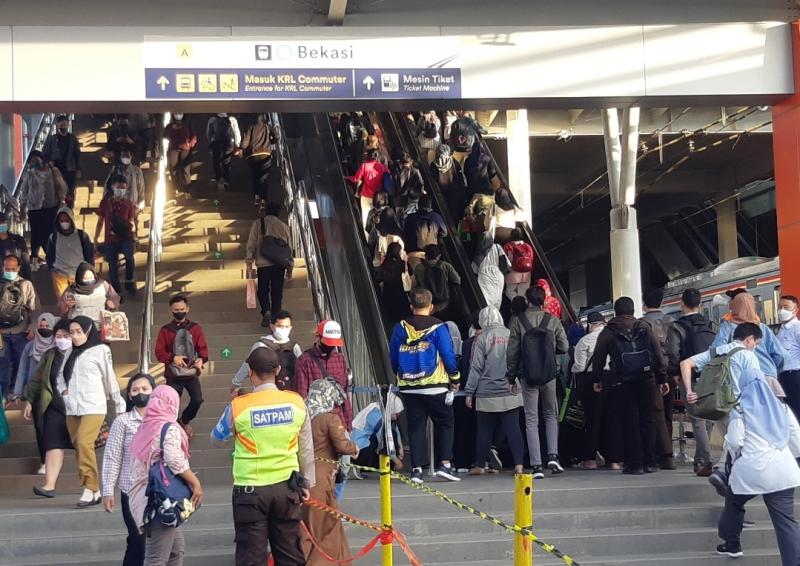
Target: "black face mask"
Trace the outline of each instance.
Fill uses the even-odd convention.
[[[151,394],[144,393],[140,393],[130,398],[134,407],[143,408],[147,405]]]
[[[188,313],[186,312],[174,312],[173,315],[174,319],[178,321],[183,321],[186,317]]]
[[[61,135],[67,135],[68,131],[68,128],[59,128],[58,131]]]
[[[40,336],[44,338],[48,338],[53,336],[54,332],[52,329],[40,328],[36,330]]]
[[[335,348],[334,346],[330,346],[323,344],[319,344],[319,347],[324,356],[330,355],[332,351],[333,352]]]

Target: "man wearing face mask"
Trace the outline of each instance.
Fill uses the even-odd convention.
[[[119,160],[113,164],[108,176],[105,181],[104,185],[108,194],[112,189],[111,184],[111,180],[116,174],[125,177],[127,184],[127,191],[126,198],[136,207],[137,211],[141,211],[144,207],[145,193],[145,184],[143,174],[141,168],[132,162],[132,152],[128,148],[120,150]]]
[[[206,131],[207,140],[212,156],[215,177],[212,182],[216,182],[220,191],[227,189],[230,173],[231,161],[237,149],[241,144],[242,138],[237,119],[225,113],[219,113],[209,119]]]
[[[302,355],[302,349],[298,343],[289,339],[292,328],[292,318],[290,312],[281,310],[272,315],[271,327],[272,333],[262,337],[252,345],[250,352],[260,348],[269,348],[276,352],[280,362],[281,370],[276,378],[276,384],[280,390],[293,390],[297,359]],[[242,386],[249,374],[248,364],[244,362],[233,378],[231,390],[232,395],[239,395],[242,391]]]
[[[183,113],[175,112],[170,123],[165,127],[164,136],[169,142],[167,154],[169,172],[174,183],[177,195],[189,196],[189,187],[191,183],[191,161],[190,156],[197,143],[197,137],[190,123],[185,117]]]
[[[53,224],[59,205],[64,203],[68,189],[61,172],[57,169],[48,165],[42,153],[38,151],[31,151],[28,167],[22,176],[19,190],[16,197],[22,217],[27,216],[30,225],[32,266],[33,270],[38,269],[39,263],[38,257],[39,249],[44,247],[53,229]]]
[[[778,337],[787,353],[783,370],[780,374],[778,379],[786,395],[786,401],[796,416],[800,419],[800,322],[797,317],[798,309],[798,297],[791,295],[783,295],[780,300],[778,315],[781,323],[781,327],[778,332]]]
[[[31,271],[30,258],[26,241],[22,236],[9,232],[9,226],[8,219],[5,213],[0,212],[0,257],[4,257],[8,255],[15,255],[20,258],[22,265],[20,272],[23,277],[27,279],[31,279]]]
[[[180,294],[170,298],[170,310],[173,319],[161,328],[156,341],[155,352],[158,361],[165,364],[165,376],[167,383],[177,391],[180,396],[185,388],[191,400],[178,420],[190,438],[195,435],[189,423],[194,419],[203,401],[202,390],[199,378],[203,365],[209,361],[208,345],[201,325],[188,319],[189,310],[188,299]]]
[[[105,227],[104,247],[105,257],[109,264],[109,280],[117,292],[121,292],[119,276],[119,255],[123,253],[125,260],[125,286],[130,295],[136,295],[136,289],[134,278],[135,262],[134,258],[135,246],[135,207],[127,197],[127,180],[122,175],[114,175],[110,180],[112,195],[104,197],[97,212],[99,218],[95,231],[95,240],[99,242],[100,231]]]
[[[3,278],[0,287],[0,334],[2,338],[3,354],[0,358],[0,388],[5,396],[12,391],[20,360],[27,341],[33,339],[35,331],[34,323],[38,318],[38,313],[40,309],[39,301],[33,285],[30,281],[19,277],[20,261],[17,256],[9,255],[3,259]]]
[[[42,152],[45,162],[57,168],[63,177],[67,187],[67,202],[71,204],[74,200],[76,180],[81,178],[80,157],[80,144],[76,136],[69,131],[70,123],[69,117],[62,114],[56,118],[57,133],[50,135],[45,142]]]
[[[76,282],[74,278],[79,265],[84,262],[93,265],[95,249],[91,239],[83,230],[77,228],[74,221],[74,214],[71,208],[65,206],[59,210],[54,223],[54,229],[47,242],[46,251],[48,268],[50,272],[55,296],[59,299],[68,287]]]
[[[313,381],[327,377],[333,379],[341,385],[346,395],[344,403],[340,406],[336,406],[333,412],[339,416],[348,431],[352,430],[352,408],[349,396],[349,373],[344,354],[336,349],[344,345],[341,326],[338,322],[331,320],[324,320],[319,323],[316,332],[317,341],[315,345],[308,349],[298,358],[295,373],[295,383],[294,390],[305,399],[308,394],[309,387]]]

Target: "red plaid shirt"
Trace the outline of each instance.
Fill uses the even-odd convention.
[[[342,353],[334,351],[329,355],[327,359],[322,357],[320,348],[315,345],[307,350],[297,359],[295,371],[295,391],[306,399],[310,385],[314,381],[329,376],[335,379],[343,388],[347,395],[343,405],[335,407],[333,412],[341,418],[347,430],[352,431],[352,407],[349,397],[348,370],[345,357]],[[324,375],[321,367],[325,367],[326,372]]]

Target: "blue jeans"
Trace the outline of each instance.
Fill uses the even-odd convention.
[[[109,264],[109,281],[114,288],[119,293],[121,290],[119,276],[119,257],[120,253],[124,255],[125,261],[125,278],[126,282],[133,281],[134,277],[135,262],[134,257],[134,241],[124,241],[122,242],[107,242],[105,245],[105,257]]]
[[[19,365],[23,349],[27,343],[26,332],[19,333],[8,333],[2,335],[3,343],[3,347],[0,351],[0,388],[4,395],[13,391]]]

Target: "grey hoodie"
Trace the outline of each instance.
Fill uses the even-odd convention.
[[[478,397],[496,397],[511,396],[509,381],[506,377],[507,369],[506,355],[510,331],[504,326],[500,312],[495,307],[484,307],[479,314],[479,324],[483,331],[475,338],[472,348],[469,376],[465,390],[466,394]]]
[[[49,269],[59,273],[69,278],[74,279],[78,265],[84,261],[92,265],[94,264],[94,248],[91,241],[84,231],[77,228],[75,224],[73,210],[65,206],[58,210],[56,216],[54,230],[49,239],[46,250],[47,261]],[[63,213],[67,214],[72,222],[72,228],[66,234],[59,226],[58,216]]]

